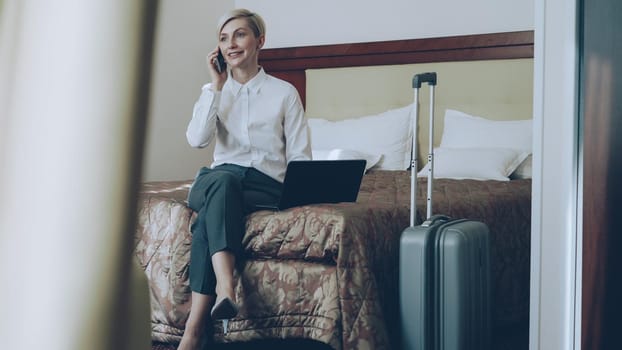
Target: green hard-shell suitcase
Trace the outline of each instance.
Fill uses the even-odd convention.
[[[442,215],[432,215],[432,199],[434,162],[433,149],[434,93],[437,80],[436,73],[416,74],[413,79],[414,96],[413,151],[411,166],[411,218],[410,227],[403,232],[400,239],[399,276],[402,348],[410,350],[445,350],[490,349],[490,290],[489,231],[487,225],[481,222],[465,219],[455,219]],[[417,162],[416,137],[417,133],[419,89],[423,83],[428,83],[430,90],[430,127],[428,163],[430,163],[427,186],[427,210],[426,219],[421,225],[416,225],[416,180]]]

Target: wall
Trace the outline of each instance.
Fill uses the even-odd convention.
[[[395,0],[373,1],[347,0],[316,0],[307,2],[308,6],[302,5],[298,1],[282,0],[263,1],[257,0],[236,0],[235,6],[248,8],[261,14],[267,22],[267,36],[266,47],[281,47],[404,39],[525,30],[533,30],[533,15],[534,5],[532,1],[498,0],[473,0],[469,1],[451,0],[424,1],[420,0]]]
[[[218,18],[226,11],[234,7],[234,0],[161,0],[159,6],[154,53],[150,106],[143,172],[143,181],[186,179],[192,178],[198,168],[208,163],[211,158],[211,151],[192,149],[187,143],[185,136],[186,127],[191,117],[193,105],[200,92],[202,85],[209,81],[209,75],[205,66],[205,55],[217,45],[215,29]]]
[[[321,44],[417,38],[533,29],[533,2],[508,0],[474,0],[467,2],[456,0],[419,1],[405,0],[393,0],[380,2],[349,0],[340,1],[318,0],[305,2],[282,0],[265,1],[251,0],[187,0],[181,1],[161,0],[157,28],[151,106],[143,176],[145,181],[188,179],[192,177],[198,168],[211,162],[211,150],[197,150],[189,148],[185,139],[185,129],[191,115],[193,105],[200,92],[200,88],[209,78],[205,67],[204,58],[206,53],[217,44],[213,32],[216,21],[223,12],[234,7],[246,7],[261,14],[267,22],[267,47],[299,46]]]

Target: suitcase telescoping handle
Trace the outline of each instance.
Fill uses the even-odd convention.
[[[423,83],[427,83],[432,87],[436,85],[437,80],[437,76],[435,72],[429,72],[427,73],[423,73],[414,75],[413,80],[413,88],[419,89]]]
[[[427,206],[426,219],[432,217],[432,192],[434,161],[433,143],[434,127],[434,90],[437,83],[437,76],[436,72],[428,72],[414,75],[412,83],[414,91],[414,100],[413,107],[414,111],[413,128],[411,164],[411,196],[410,227],[414,226],[416,222],[416,196],[417,192],[416,188],[417,184],[417,160],[418,154],[417,145],[419,110],[419,91],[423,83],[428,83],[430,90],[429,117],[429,146],[428,161],[429,165],[428,170],[427,193]]]

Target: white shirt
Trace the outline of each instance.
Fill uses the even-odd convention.
[[[187,141],[192,147],[201,148],[206,147],[215,138],[216,142],[212,167],[226,163],[230,163],[248,167],[252,167],[281,182],[284,178],[286,166],[289,161],[311,159],[310,138],[302,104],[296,89],[289,83],[269,75],[261,68],[257,75],[247,83],[242,85],[234,80],[230,72],[221,92],[216,92],[211,89],[211,83],[204,85],[200,96],[193,109],[193,115],[186,132]]]

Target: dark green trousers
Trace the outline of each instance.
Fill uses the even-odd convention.
[[[191,290],[202,294],[215,295],[216,278],[210,257],[215,253],[226,249],[239,256],[241,244],[245,229],[245,219],[247,215],[256,210],[256,204],[269,204],[277,202],[282,190],[282,184],[268,176],[253,168],[248,168],[231,164],[223,164],[212,169],[204,167],[200,169],[190,190],[188,201],[189,207],[198,213],[197,217],[191,227],[192,237],[189,276]]]

